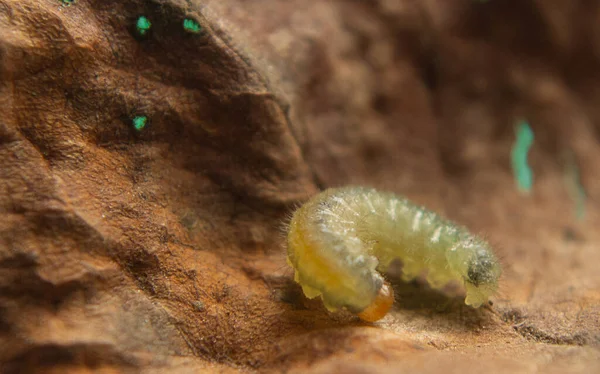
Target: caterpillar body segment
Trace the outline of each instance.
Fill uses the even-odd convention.
[[[328,310],[333,311],[343,308],[357,314],[364,320],[373,321],[383,318],[391,306],[394,298],[392,289],[381,275],[395,258],[403,262],[402,275],[405,280],[411,280],[427,270],[427,280],[432,287],[439,289],[454,280],[464,284],[466,292],[466,304],[479,308],[496,290],[501,272],[500,264],[487,242],[469,233],[466,229],[441,218],[436,214],[412,203],[405,198],[389,193],[361,187],[343,187],[324,191],[311,199],[295,212],[290,223],[287,239],[287,249],[288,261],[295,271],[295,278],[308,298],[320,296]]]

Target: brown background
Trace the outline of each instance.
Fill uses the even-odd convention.
[[[600,2],[579,0],[421,0],[337,1],[285,0],[127,1],[81,0],[67,8],[56,0],[2,0],[0,12],[0,372],[188,372],[239,371],[439,373],[492,372],[592,372],[600,369],[600,242],[598,206],[600,165]],[[329,315],[318,301],[306,301],[285,262],[281,229],[291,209],[322,188],[353,183],[369,185],[401,193],[489,237],[504,259],[505,277],[490,309],[474,310],[421,284],[394,281],[398,300],[391,314],[375,325],[363,324],[348,314]],[[528,118],[537,137],[529,159],[536,175],[532,195],[519,195],[509,166],[514,124],[521,118]],[[588,196],[584,221],[578,221],[565,179],[564,152],[575,155]],[[181,28],[184,17],[194,17],[204,28],[202,35],[188,34]],[[147,37],[136,36],[135,21],[141,14],[153,24]],[[130,122],[137,115],[149,116],[149,127],[138,133]]]

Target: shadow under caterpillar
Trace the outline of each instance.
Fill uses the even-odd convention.
[[[498,289],[498,280],[502,271],[498,259],[486,241],[472,234],[466,229],[442,218],[436,214],[412,203],[407,199],[390,193],[362,187],[343,187],[324,191],[314,197],[293,213],[287,235],[287,261],[295,269],[295,281],[300,284],[307,298],[321,297],[326,308],[331,311],[345,308],[367,322],[377,321],[386,315],[394,300],[393,289],[380,273],[386,271],[392,261],[399,259],[403,262],[402,276],[405,281],[412,280],[427,269],[427,282],[434,288],[440,289],[452,280],[464,284],[466,293],[465,304],[475,307],[481,306]]]

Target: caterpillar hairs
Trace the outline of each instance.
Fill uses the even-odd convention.
[[[498,289],[498,280],[502,271],[499,261],[487,242],[471,233],[465,228],[448,221],[400,196],[363,187],[343,187],[324,191],[314,197],[294,212],[287,234],[287,261],[295,269],[295,281],[300,284],[308,299],[320,296],[328,311],[344,309],[356,314],[363,320],[372,322],[384,318],[394,301],[393,289],[380,273],[386,271],[392,261],[398,259],[403,263],[402,278],[408,282],[427,270],[427,282],[434,288],[440,289],[452,280],[464,284],[466,294],[465,303],[473,307],[480,307]]]

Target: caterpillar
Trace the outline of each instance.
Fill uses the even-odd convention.
[[[365,321],[374,322],[384,317],[392,306],[394,299],[393,289],[381,274],[387,270],[392,261],[398,259],[402,261],[402,279],[409,282],[427,270],[426,280],[433,288],[440,289],[452,280],[464,284],[466,294],[465,303],[473,307],[480,307],[498,289],[498,280],[502,272],[500,264],[490,245],[484,240],[472,234],[465,228],[448,221],[401,196],[364,187],[351,186],[325,190],[312,198],[293,213],[287,232],[287,260],[294,270],[294,278],[308,298],[321,297],[325,307],[331,312],[341,309],[349,310]]]

